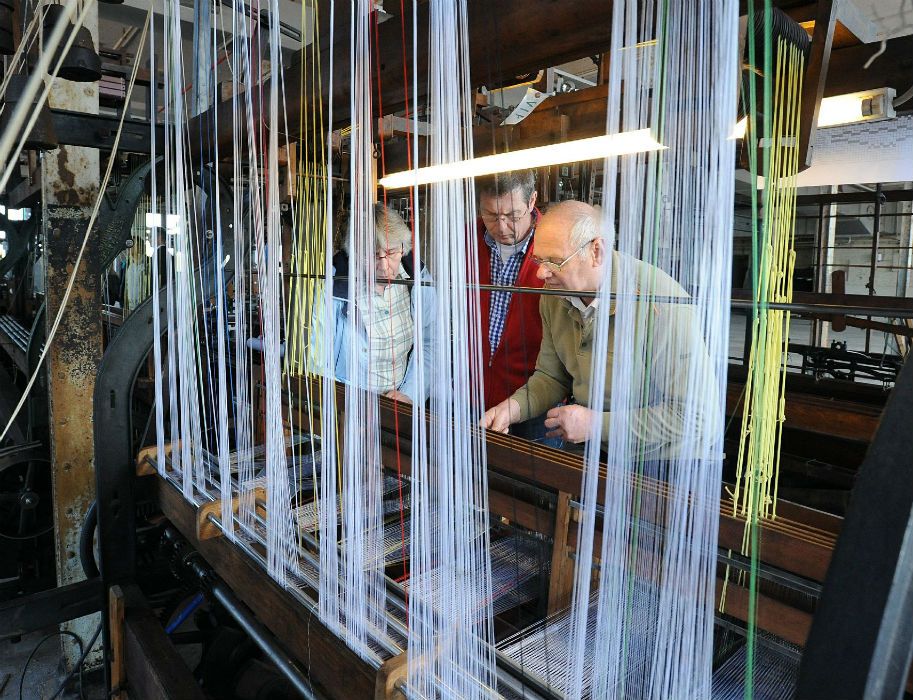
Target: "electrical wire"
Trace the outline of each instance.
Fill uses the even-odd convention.
[[[51,696],[50,700],[56,700],[64,690],[78,669],[80,678],[80,698],[84,698],[83,689],[83,668],[84,662],[88,654],[91,650],[101,631],[103,625],[99,624],[85,649],[81,651],[81,656],[77,663],[62,682],[55,693]]]
[[[35,655],[44,643],[50,639],[63,635],[73,638],[80,650],[80,657],[79,661],[64,680],[63,686],[71,679],[74,672],[79,669],[80,694],[80,698],[84,698],[83,689],[82,663],[85,658],[85,648],[81,637],[69,630],[57,630],[48,634],[39,641],[32,650],[28,657],[21,673],[18,694],[19,700],[23,700],[24,679],[29,666]],[[57,697],[63,685],[53,697]]]
[[[902,94],[898,96],[893,100],[892,105],[895,109],[899,107],[912,99],[913,99],[913,85],[909,89]]]

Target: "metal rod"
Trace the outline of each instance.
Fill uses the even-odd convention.
[[[913,318],[913,308],[882,308],[859,305],[852,305],[785,302],[759,302],[758,307],[773,310],[786,310],[796,313],[807,313],[855,315],[890,318]],[[597,293],[593,290],[581,291],[495,285],[466,285],[466,289],[477,289],[481,291],[507,291],[515,293],[585,298],[595,297]],[[625,295],[609,294],[610,299],[626,298],[636,299],[642,297],[655,304],[692,304],[692,297],[680,297],[637,295]],[[753,309],[753,301],[746,299],[730,299],[730,307],[736,309]],[[389,283],[410,286],[414,286],[414,280],[393,279]],[[324,279],[323,275],[301,274],[291,274],[287,276]],[[422,281],[423,286],[436,286],[433,282]],[[346,281],[349,277],[335,277],[334,280]]]
[[[220,581],[216,581],[209,586],[213,595],[219,602],[239,624],[242,628],[303,697],[313,700],[317,700],[317,695],[313,692],[313,688],[302,670],[261,623],[256,620],[245,605],[238,600],[230,590]]]
[[[259,622],[247,606],[235,596],[233,592],[215,572],[199,552],[195,551],[184,559],[184,563],[197,577],[202,588],[218,601],[246,633],[294,687],[302,697],[312,700],[320,700],[305,673],[266,627]],[[165,535],[171,542],[184,542],[183,538],[173,528],[167,528]]]
[[[873,225],[869,277],[866,287],[870,296],[875,296],[875,278],[878,267],[877,260],[880,241],[881,215],[881,211],[883,199],[881,184],[877,184],[875,192],[875,197],[873,217]],[[865,351],[869,353],[870,349],[871,329],[867,328],[865,336]]]
[[[797,661],[801,659],[801,653],[784,642],[779,641],[777,638],[765,635],[757,635],[756,639],[759,644],[772,650],[786,657]],[[747,636],[748,630],[743,626],[737,624],[730,620],[724,618],[719,615],[715,615],[713,623],[717,626],[735,633],[743,637]]]

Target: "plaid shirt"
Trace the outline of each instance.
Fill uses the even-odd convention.
[[[391,284],[386,286],[382,293],[374,292],[370,301],[364,300],[360,305],[370,343],[369,382],[371,391],[383,393],[400,387],[404,378],[413,342],[414,321],[412,315],[410,287],[398,284]],[[406,272],[401,265],[396,279],[409,279]]]
[[[486,230],[484,237],[485,242],[490,249],[490,281],[492,285],[505,286],[514,286],[525,255],[533,238],[537,222],[535,218],[531,224],[531,229],[528,235],[506,262],[502,259],[500,250],[498,245]],[[489,324],[489,343],[492,356],[497,349],[503,332],[512,294],[508,291],[492,291],[490,301]]]

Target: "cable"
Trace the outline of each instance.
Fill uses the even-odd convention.
[[[873,64],[875,60],[879,57],[886,51],[887,45],[886,40],[882,40],[880,46],[879,50],[868,59],[864,65],[862,69],[867,70]]]
[[[0,532],[0,539],[3,539],[13,541],[24,541],[31,540],[35,538],[43,536],[53,531],[53,524],[46,529],[30,535],[22,536],[10,535]]]
[[[165,629],[166,634],[172,634],[205,600],[204,594],[200,592],[188,603],[168,625]]]
[[[83,686],[82,663],[86,655],[82,639],[76,634],[69,630],[56,630],[42,638],[35,646],[29,655],[24,666],[20,678],[18,700],[23,700],[23,695],[24,679],[28,668],[36,653],[45,642],[60,635],[69,636],[75,640],[80,650],[80,658],[78,662],[64,681],[64,685],[71,679],[73,674],[77,669],[79,670],[80,690],[80,698],[83,698]],[[53,697],[56,698],[63,686],[57,692]]]
[[[87,578],[94,578],[99,576],[99,571],[94,554],[94,538],[97,525],[97,500],[93,500],[87,511],[80,533],[79,538],[78,549],[81,565]]]
[[[83,664],[88,654],[91,650],[101,631],[102,627],[101,622],[97,627],[85,650],[81,650],[81,656],[77,663],[62,682],[55,693],[52,695],[50,700],[56,700],[64,690],[78,669],[80,680],[80,698],[84,699],[83,690]]]
[[[913,85],[909,89],[902,94],[898,96],[893,100],[892,105],[895,109],[899,107],[912,99],[913,99]]]

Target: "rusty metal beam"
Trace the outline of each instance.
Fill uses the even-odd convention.
[[[80,530],[88,507],[94,498],[93,403],[92,399],[97,367],[102,354],[101,285],[97,268],[89,263],[97,258],[97,235],[90,238],[57,334],[50,346],[47,358],[49,412],[51,429],[50,448],[54,510],[57,580],[60,586],[85,579],[77,554]],[[90,148],[62,146],[42,159],[42,235],[46,260],[46,317],[49,328],[62,304],[64,295],[99,189],[99,150]],[[50,107],[93,113],[98,111],[98,84],[56,80],[50,95]],[[98,619],[81,619],[67,624],[70,629],[86,640],[91,638]],[[72,665],[80,656],[75,646],[69,641],[63,644],[65,657]],[[97,11],[93,8],[86,23],[94,36],[97,32]],[[99,663],[99,655],[94,651],[87,660],[90,665]]]

